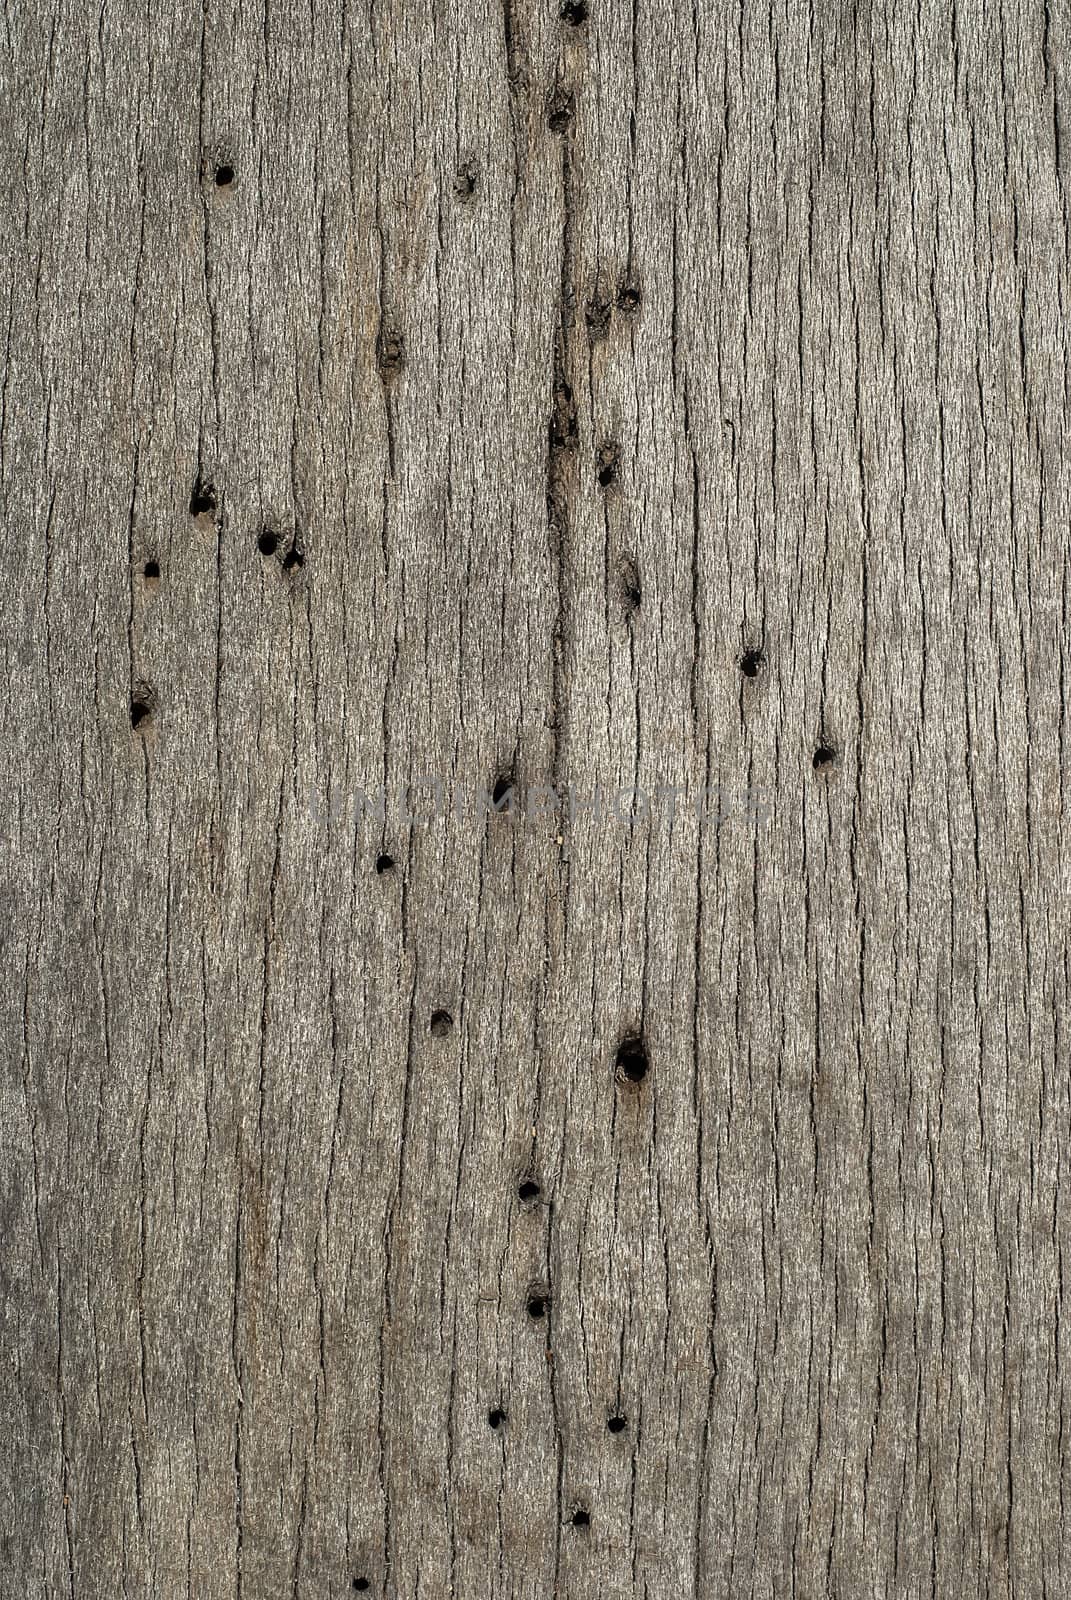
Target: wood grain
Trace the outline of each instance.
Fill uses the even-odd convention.
[[[536,4],[102,5],[6,5],[0,44],[5,322],[0,424],[4,605],[0,1390],[2,1595],[626,1600],[1064,1596],[1070,1591],[1066,1276],[1069,1234],[1068,665],[1068,27],[1066,4],[823,6]]]

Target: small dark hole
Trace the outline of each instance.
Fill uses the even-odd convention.
[[[740,670],[747,678],[756,678],[764,665],[764,658],[761,651],[754,649],[746,652],[740,660]]]
[[[562,134],[567,131],[575,115],[575,97],[571,91],[557,90],[548,105],[548,127],[552,133]]]
[[[221,188],[232,186],[235,176],[233,167],[228,164],[222,164],[216,167],[215,176],[215,181],[217,186]]]
[[[382,853],[376,858],[375,869],[377,874],[381,875],[392,870],[395,864],[393,857],[386,853]]]
[[[363,1577],[356,1577],[353,1581],[353,1589],[357,1592],[364,1592],[368,1590],[370,1586],[368,1579]]]
[[[608,1418],[607,1427],[610,1432],[616,1434],[624,1431],[627,1425],[627,1419],[623,1416],[619,1415],[615,1415]]]
[[[642,600],[642,589],[639,568],[634,557],[627,555],[622,557],[619,566],[619,577],[622,600],[626,618],[634,614],[640,607]]]
[[[465,201],[471,199],[477,188],[479,176],[479,170],[475,160],[469,159],[462,163],[457,172],[454,185],[455,193],[460,200]]]
[[[534,1294],[528,1297],[526,1308],[529,1316],[534,1320],[542,1320],[546,1313],[546,1300],[542,1295]]]
[[[216,508],[216,498],[212,485],[198,483],[195,487],[191,496],[190,505],[190,511],[193,516],[200,516],[213,513]]]
[[[492,805],[496,812],[513,810],[515,788],[513,778],[504,776],[497,779],[492,789]]]
[[[823,744],[816,749],[813,758],[813,766],[816,771],[824,771],[833,766],[836,760],[836,752],[832,747]]]
[[[571,388],[563,379],[555,384],[553,396],[553,406],[549,430],[549,441],[551,449],[557,451],[575,449],[579,436],[577,409]]]
[[[619,451],[617,445],[613,443],[605,443],[599,450],[597,460],[597,476],[599,485],[604,488],[610,487],[617,481],[619,466]]]
[[[533,1180],[526,1180],[521,1182],[518,1188],[518,1192],[519,1198],[523,1201],[531,1201],[537,1199],[541,1192],[539,1184]]]
[[[608,299],[596,293],[588,302],[586,309],[586,323],[589,335],[593,341],[605,336],[609,329],[611,318],[611,305]]]
[[[378,360],[381,373],[385,378],[399,372],[405,362],[405,344],[404,335],[397,329],[381,328],[378,347]]]
[[[443,1037],[449,1034],[453,1026],[453,1017],[447,1010],[437,1010],[431,1015],[430,1030],[434,1037]]]
[[[144,563],[143,573],[144,579],[148,582],[157,582],[160,578],[160,565],[158,561],[154,560],[149,560]]]
[[[634,283],[624,282],[619,289],[617,302],[619,309],[626,315],[632,316],[639,310],[642,298],[640,289]]]
[[[304,565],[304,555],[295,544],[287,553],[282,563],[284,571],[289,572],[299,569]]]
[[[577,1508],[572,1515],[571,1521],[573,1526],[579,1528],[586,1528],[590,1526],[591,1520],[590,1513],[584,1508]]]
[[[489,1425],[492,1429],[497,1430],[506,1420],[506,1412],[500,1408],[495,1408],[489,1411],[487,1420]]]
[[[562,0],[559,13],[561,19],[571,26],[581,26],[588,18],[588,7],[584,0]]]
[[[266,529],[258,536],[257,545],[259,552],[266,557],[271,557],[276,553],[279,543],[279,536],[272,531]]]
[[[634,1083],[642,1082],[647,1075],[649,1062],[645,1045],[641,1037],[633,1036],[623,1040],[617,1051],[616,1062],[618,1070],[625,1079]]]
[[[134,697],[131,702],[131,724],[134,729],[138,729],[150,718],[152,710],[151,702],[142,697]]]

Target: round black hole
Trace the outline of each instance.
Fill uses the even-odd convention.
[[[552,100],[548,110],[548,126],[551,132],[559,135],[567,132],[575,115],[575,98],[571,92],[560,92]]]
[[[587,5],[584,0],[562,0],[559,13],[561,19],[571,26],[579,26],[587,20],[589,14]]]
[[[475,160],[470,159],[465,161],[459,166],[455,179],[454,187],[456,196],[463,201],[471,199],[476,190],[479,176],[479,170]]]
[[[384,853],[377,856],[375,867],[376,873],[381,875],[392,870],[395,864],[394,859],[391,855]]]
[[[437,1010],[431,1015],[430,1030],[434,1037],[443,1037],[449,1034],[453,1026],[453,1017],[447,1010]]]
[[[489,1425],[493,1430],[497,1430],[506,1420],[506,1412],[502,1409],[498,1408],[494,1408],[489,1411],[487,1420]]]
[[[816,749],[813,758],[813,766],[816,771],[822,771],[830,769],[836,762],[836,752],[832,747],[823,744]]]
[[[746,652],[740,660],[740,670],[747,678],[754,678],[758,676],[764,664],[764,658],[761,651],[753,649]]]
[[[597,461],[597,481],[602,488],[610,488],[618,479],[619,458],[617,446],[611,443],[601,446]]]
[[[514,779],[509,776],[501,776],[495,782],[492,792],[492,804],[495,811],[509,811],[513,809],[514,797]]]
[[[529,1179],[521,1182],[518,1188],[518,1192],[519,1198],[523,1201],[531,1201],[537,1199],[540,1194],[540,1185],[533,1180]]]
[[[537,1293],[529,1296],[526,1308],[529,1316],[534,1320],[542,1320],[546,1314],[547,1304],[545,1298]]]
[[[190,511],[193,516],[200,516],[213,513],[216,508],[215,494],[211,485],[198,484],[193,491],[190,502]]]
[[[648,1060],[646,1047],[641,1037],[633,1036],[622,1041],[617,1051],[616,1064],[619,1072],[628,1082],[638,1083],[643,1081],[648,1071]]]
[[[591,1520],[590,1514],[588,1510],[582,1507],[576,1509],[573,1513],[571,1520],[573,1526],[579,1528],[586,1528],[590,1526]]]
[[[287,553],[282,563],[284,571],[291,572],[302,567],[304,562],[304,555],[295,544]]]
[[[596,293],[588,300],[585,315],[589,337],[595,340],[604,337],[610,326],[612,308],[609,300],[603,295]]]
[[[152,706],[148,699],[139,696],[132,698],[130,715],[132,728],[137,729],[143,726],[151,716]]]
[[[150,559],[144,563],[143,573],[144,579],[148,582],[154,582],[159,580],[161,568],[158,561]]]
[[[368,1579],[363,1577],[355,1577],[353,1581],[353,1589],[357,1592],[364,1592],[368,1590],[370,1586]]]
[[[618,578],[622,603],[626,618],[632,617],[642,603],[642,587],[637,560],[632,555],[624,555],[619,562]]]
[[[381,372],[385,377],[399,371],[405,363],[406,349],[404,336],[400,330],[383,328],[380,333],[378,348],[378,359]]]
[[[215,176],[215,182],[218,187],[228,187],[233,184],[235,175],[233,167],[228,164],[222,164],[216,167]]]
[[[624,1431],[627,1425],[627,1419],[623,1416],[619,1415],[615,1415],[608,1418],[607,1427],[610,1432],[616,1434]]]
[[[259,552],[266,557],[271,557],[276,553],[279,543],[279,536],[273,531],[266,529],[258,536],[257,545]]]
[[[617,301],[619,309],[626,315],[634,315],[638,310],[641,303],[641,292],[638,287],[630,283],[625,283],[620,287]]]

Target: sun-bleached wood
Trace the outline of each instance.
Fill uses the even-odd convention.
[[[1066,5],[838,6],[459,4],[7,4],[0,40],[5,316],[0,452],[4,541],[2,1257],[0,1595],[519,1600],[1054,1598],[1071,1592],[1068,1532],[1068,824],[1068,14]]]

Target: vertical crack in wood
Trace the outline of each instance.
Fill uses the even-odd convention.
[[[572,384],[572,339],[575,307],[574,278],[575,247],[573,142],[575,122],[571,117],[561,131],[561,180],[562,224],[558,310],[554,341],[552,388],[547,450],[547,520],[556,607],[552,639],[550,724],[552,732],[550,783],[554,793],[560,793],[562,773],[568,761],[566,703],[568,694],[567,653],[570,619],[568,567],[570,554],[571,508],[576,486],[577,410]],[[557,1503],[553,1593],[559,1590],[564,1497],[565,1453],[552,1349],[547,1350],[557,1465]],[[557,903],[548,919],[548,956],[557,960],[562,946],[564,901]],[[553,1295],[554,1208],[552,1204],[547,1211],[547,1274]],[[548,1324],[548,1340],[554,1323]]]
[[[237,1395],[234,1429],[234,1457],[233,1464],[236,1538],[235,1551],[237,1600],[243,1600],[243,1520],[244,1504],[243,1459],[244,1362],[239,1335],[242,1292],[242,1241],[244,1181],[242,1174],[241,1136],[239,1130],[235,1147],[235,1167],[238,1174],[234,1243],[234,1286],[231,1328],[231,1351]]]
[[[205,145],[206,28],[205,20],[202,15],[200,38],[198,124],[198,143],[202,174],[201,195],[203,264],[206,312],[209,320],[212,367],[213,433],[217,438],[219,430],[219,356],[216,299],[211,254],[211,236],[209,200],[203,184],[203,168]]]
[[[554,736],[550,783],[557,792],[564,759],[563,745],[567,736],[564,702],[567,695],[566,658],[569,618],[568,567],[572,501],[576,484],[575,456],[578,442],[577,408],[571,383],[573,322],[575,299],[573,284],[574,228],[573,206],[572,123],[561,139],[562,209],[561,274],[554,351],[551,416],[548,431],[547,474],[547,514],[556,602],[552,644],[551,728]]]
[[[379,317],[376,338],[375,359],[382,386],[387,444],[388,470],[383,486],[383,519],[381,536],[386,571],[388,557],[387,525],[388,509],[388,484],[395,481],[395,430],[393,378],[404,362],[404,342],[390,321],[387,284],[387,242],[382,219],[380,190],[376,190],[376,230],[379,246],[378,273],[378,295]]]
[[[502,0],[503,22],[503,34],[506,62],[507,79],[511,90],[515,92],[524,90],[527,86],[527,72],[526,53],[518,38],[514,6],[514,0]]]

